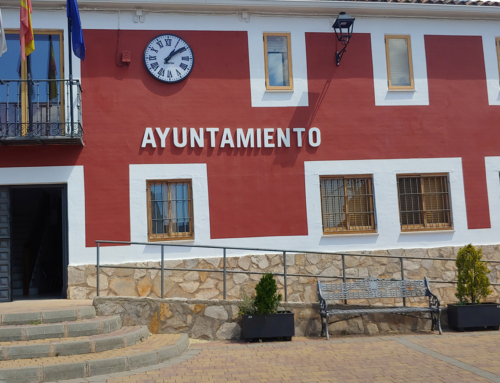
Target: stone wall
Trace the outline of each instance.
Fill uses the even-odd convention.
[[[304,274],[304,276],[287,276],[288,302],[317,302],[316,278],[306,275],[340,276],[342,265],[341,256],[324,254],[287,254],[287,269],[289,274]],[[405,258],[413,256],[430,258],[434,257],[449,258],[450,261],[404,259],[405,277],[409,279],[421,279],[426,276],[432,280],[451,281],[456,279],[455,257],[459,247],[444,247],[428,249],[399,249],[386,251],[356,252],[360,254],[391,255]],[[101,268],[100,279],[100,296],[124,296],[157,298],[161,296],[161,279],[159,270],[140,270],[109,268]],[[223,273],[211,272],[179,271],[165,271],[164,278],[165,297],[195,299],[223,299]],[[363,256],[346,256],[346,276],[351,277],[360,277],[401,278],[399,259],[380,257],[376,258]],[[68,267],[68,298],[73,299],[93,298],[96,294],[96,268],[92,265]],[[239,271],[261,271],[283,273],[283,260],[281,254],[227,257],[227,269]],[[237,274],[227,273],[227,299],[231,300],[240,299],[243,289],[250,295],[261,276],[257,274]],[[207,258],[204,259],[170,260],[165,262],[165,267],[172,268],[222,269],[222,258]],[[455,302],[455,283],[433,283],[430,288],[440,299],[443,304]],[[483,246],[484,257],[489,260],[500,260],[500,246]],[[490,281],[494,283],[500,280],[500,264],[490,264]],[[378,301],[355,301],[356,304],[401,304],[401,300],[382,299]],[[494,293],[490,300],[500,301],[500,286],[493,286]],[[138,266],[159,267],[159,261],[130,264]],[[427,304],[427,299],[408,299],[409,304]],[[279,289],[283,293],[284,279],[281,275],[276,278]]]
[[[228,301],[214,299],[210,300],[177,298],[159,299],[155,298],[96,297],[93,304],[98,315],[120,315],[124,326],[141,325],[147,325],[152,333],[187,333],[191,339],[240,339],[241,331],[241,317],[238,315],[240,300]],[[414,331],[428,331],[431,327],[431,320],[427,318],[427,314],[418,315],[378,314],[370,314],[362,316],[344,315],[331,318],[329,326],[330,335],[335,336],[361,334],[373,335],[379,334],[404,333]],[[283,303],[282,309],[293,311],[295,319],[295,336],[320,337],[321,327],[318,304],[304,303]],[[443,323],[446,323],[446,310],[442,316]]]

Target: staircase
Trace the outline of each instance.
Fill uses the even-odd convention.
[[[120,316],[96,317],[94,306],[87,306],[77,308],[54,311],[12,313],[0,314],[0,383],[20,383],[47,382],[72,379],[81,379],[114,373],[118,373],[155,365],[179,356],[187,350],[189,342],[187,335],[169,334],[151,334],[146,326],[123,327]]]

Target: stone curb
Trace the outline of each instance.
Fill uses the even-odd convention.
[[[63,356],[86,354],[122,348],[134,345],[148,338],[151,334],[146,326],[142,326],[134,331],[121,335],[111,335],[98,339],[93,339],[73,341],[69,341],[54,343],[44,343],[25,345],[15,345],[0,347],[0,360],[29,359],[33,358]]]
[[[70,322],[48,324],[13,326],[0,327],[0,342],[17,341],[26,341],[39,339],[58,338],[89,336],[110,333],[116,331],[122,327],[121,317],[116,315],[111,317],[103,318],[99,320]]]
[[[34,323],[42,324],[81,320],[86,319],[93,319],[96,315],[95,309],[92,305],[87,307],[82,307],[74,309],[50,311],[18,313],[12,313],[0,314],[0,326],[13,325],[26,325]]]
[[[127,356],[99,359],[81,362],[48,365],[42,366],[14,368],[8,369],[0,369],[0,383],[39,383],[64,379],[81,379],[114,373],[118,373],[160,364],[170,359],[181,356],[189,346],[189,339],[187,334],[183,334],[175,345],[171,345],[152,351],[135,354]],[[99,378],[89,379],[90,380],[96,380]]]

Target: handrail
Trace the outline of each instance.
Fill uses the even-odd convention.
[[[287,281],[287,276],[342,279],[345,283],[347,279],[356,280],[365,279],[362,277],[346,277],[345,256],[379,258],[398,259],[400,263],[401,275],[401,280],[405,280],[404,259],[423,260],[455,261],[455,258],[410,256],[406,256],[371,254],[362,254],[342,252],[317,251],[307,250],[291,250],[238,247],[207,245],[193,245],[174,243],[163,243],[120,241],[96,240],[96,251],[97,291],[96,295],[99,296],[100,284],[99,277],[101,268],[143,269],[150,270],[161,270],[161,298],[164,297],[164,270],[175,271],[220,272],[223,273],[223,299],[227,300],[226,289],[226,281],[227,273],[240,274],[265,274],[265,272],[259,271],[250,271],[228,270],[226,266],[227,250],[249,251],[279,253],[283,254],[283,273],[279,273],[273,272],[272,275],[284,276],[284,300],[288,302]],[[149,246],[161,246],[161,256],[160,267],[126,266],[100,263],[100,244],[140,245]],[[218,249],[223,250],[223,269],[210,269],[178,268],[164,267],[164,251],[165,247],[176,247],[197,248]],[[287,253],[300,254],[324,254],[337,256],[341,256],[342,264],[342,276],[328,276],[313,274],[291,273],[287,273],[286,257]],[[452,283],[456,285],[457,281],[429,280],[429,282],[436,283]],[[487,260],[483,260],[488,263],[500,263],[500,260]],[[494,286],[500,286],[500,283],[490,283]],[[406,300],[403,298],[403,305],[406,306]],[[348,303],[345,299],[344,303]]]

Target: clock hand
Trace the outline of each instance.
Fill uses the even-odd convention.
[[[164,62],[166,64],[171,58],[179,53],[184,52],[186,49],[186,47],[182,47],[177,50],[173,50],[167,57]]]

